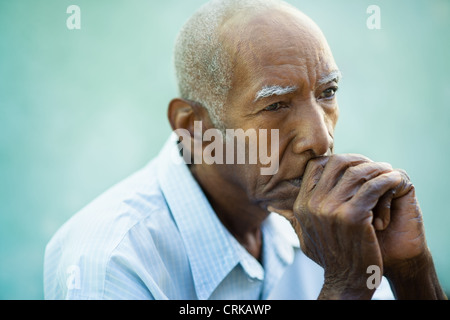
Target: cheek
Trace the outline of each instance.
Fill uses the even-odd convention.
[[[217,170],[219,170],[222,177],[228,181],[231,185],[235,186],[237,190],[240,190],[245,193],[250,200],[260,199],[263,195],[264,186],[267,184],[271,177],[266,175],[261,175],[261,166],[258,164],[223,164],[221,165],[217,165]]]
[[[333,127],[333,131],[336,125],[339,118],[340,110],[337,104],[337,101],[336,103],[336,107],[332,113],[332,117],[331,118]]]
[[[331,136],[334,136],[334,132],[339,116],[339,109],[336,105],[336,108],[334,108],[328,112],[326,114],[325,119],[328,130]]]

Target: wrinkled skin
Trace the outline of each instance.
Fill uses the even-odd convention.
[[[368,298],[373,294],[366,286],[367,276],[363,276],[368,266],[375,265],[386,269],[398,267],[402,262],[422,255],[426,250],[426,243],[424,235],[420,208],[417,203],[413,186],[404,172],[393,170],[389,164],[372,162],[366,158],[356,155],[336,155],[319,158],[309,161],[300,191],[292,210],[277,210],[292,223],[300,240],[301,246],[306,255],[323,267],[325,271],[325,286],[343,288],[353,297]],[[374,218],[379,220],[374,226]]]
[[[269,11],[241,12],[229,18],[222,27],[220,35],[233,61],[233,81],[224,110],[223,124],[227,128],[279,129],[279,171],[272,176],[262,176],[260,172],[261,164],[231,165],[191,165],[190,170],[203,189],[220,220],[243,246],[256,258],[260,260],[262,243],[261,224],[271,211],[281,214],[291,222],[299,238],[303,251],[325,269],[325,281],[319,299],[370,299],[374,292],[366,287],[368,265],[378,265],[388,278],[397,298],[428,299],[445,298],[436,276],[432,260],[426,243],[421,213],[413,186],[403,171],[393,169],[389,164],[374,162],[364,156],[352,154],[333,155],[334,130],[339,114],[336,92],[339,79],[331,77],[338,69],[324,36],[316,25],[302,13],[291,8],[280,7]],[[193,134],[194,121],[202,121],[205,130],[213,126],[206,109],[183,99],[173,99],[169,106],[169,119],[173,129],[184,128]],[[298,90],[282,96],[274,95],[259,100],[255,99],[257,92],[265,85],[296,86]]]

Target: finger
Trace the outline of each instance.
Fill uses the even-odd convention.
[[[278,209],[273,207],[269,205],[267,208],[270,212],[274,212],[284,217],[290,221],[291,219],[295,218],[294,214],[292,210],[282,209]]]
[[[307,164],[305,171],[302,178],[302,182],[299,193],[294,203],[293,210],[296,214],[300,217],[304,211],[305,204],[308,200],[312,198],[312,194],[316,185],[320,179],[325,166],[329,159],[329,157],[320,157],[309,160]],[[323,197],[320,194],[319,197]]]
[[[380,198],[373,211],[374,217],[373,223],[375,230],[380,231],[386,229],[390,222],[391,216],[391,203],[395,193],[394,189],[391,189],[387,192]]]
[[[395,188],[394,193],[394,199],[399,198],[407,194],[411,190],[413,186],[408,175],[405,170],[400,169],[396,169],[396,171],[400,173],[402,180],[400,184]]]
[[[300,191],[302,198],[308,197],[311,192],[316,186],[329,159],[329,157],[319,157],[310,160],[307,164],[305,171],[302,178],[302,183]]]
[[[373,210],[379,199],[390,189],[394,189],[401,183],[402,179],[401,174],[397,171],[391,171],[393,172],[384,173],[365,183],[364,183],[352,199],[347,203],[357,210],[354,212],[367,212]]]
[[[303,236],[303,232],[300,224],[293,211],[292,210],[278,209],[268,205],[267,209],[272,212],[274,212],[282,216],[289,221],[289,222],[294,229],[299,239],[301,245],[302,247],[303,240],[302,242]]]
[[[326,193],[330,192],[330,190],[334,188],[347,169],[351,167],[357,166],[364,163],[369,163],[373,161],[364,156],[356,154],[340,154],[331,156],[323,171],[322,178],[317,184],[316,188],[317,192]]]
[[[336,185],[331,192],[332,197],[341,201],[347,201],[353,197],[357,192],[363,184],[382,174],[393,171],[392,167],[389,163],[374,162],[369,163],[363,163],[359,165],[354,166],[347,169],[342,177]]]

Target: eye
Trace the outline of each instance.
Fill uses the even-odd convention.
[[[330,99],[334,98],[335,95],[338,89],[338,87],[336,86],[334,87],[332,87],[325,90],[320,94],[319,99]]]
[[[285,108],[288,106],[281,102],[277,102],[270,105],[263,109],[263,111],[277,111],[283,108]]]

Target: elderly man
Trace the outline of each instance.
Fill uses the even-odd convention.
[[[338,118],[336,95],[340,74],[324,36],[314,22],[298,10],[283,2],[268,0],[217,0],[206,4],[193,15],[180,32],[175,49],[175,60],[180,96],[169,103],[168,116],[171,126],[178,135],[169,141],[158,156],[143,169],[105,193],[70,219],[57,233],[47,246],[45,260],[45,298],[52,299],[353,299],[390,298],[392,293],[397,299],[444,299],[425,238],[421,213],[412,184],[404,172],[355,154],[333,155],[334,128]],[[237,161],[236,147],[230,147],[228,129],[257,130],[277,133],[267,139],[258,136],[259,150],[271,144],[270,157],[276,160],[275,170],[262,174],[268,163],[261,160],[245,163]],[[205,153],[216,159],[220,154],[229,161],[206,161]],[[252,141],[245,142],[245,159],[249,158]],[[220,134],[204,139],[209,129],[216,129]]]

